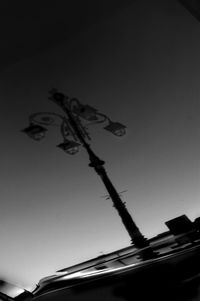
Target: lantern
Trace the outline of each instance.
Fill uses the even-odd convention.
[[[31,124],[31,125],[23,130],[22,131],[26,133],[29,137],[37,141],[38,141],[44,138],[45,136],[45,132],[46,134],[47,129],[39,125],[33,124]]]
[[[58,147],[65,151],[68,154],[72,155],[76,154],[79,150],[79,148],[80,144],[72,140],[70,140],[64,139],[66,140],[62,143],[56,146]]]
[[[106,128],[105,126],[104,129],[111,132],[115,135],[120,137],[121,136],[125,135],[126,131],[125,128],[126,130],[126,126],[122,125],[121,123],[115,122],[110,122],[108,126],[107,124]]]

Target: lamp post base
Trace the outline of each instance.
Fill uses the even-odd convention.
[[[159,255],[159,253],[154,251],[153,249],[152,251],[152,249],[150,246],[140,251],[140,255],[139,253],[138,258],[139,258],[143,261],[144,261],[157,258]]]
[[[159,252],[154,251],[150,245],[147,239],[140,233],[139,228],[137,232],[138,233],[134,233],[134,237],[132,238],[131,243],[133,245],[137,248],[139,252],[138,257],[142,260],[147,260],[157,258],[159,254]]]

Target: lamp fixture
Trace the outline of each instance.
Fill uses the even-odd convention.
[[[30,124],[29,127],[28,127],[23,130],[22,131],[26,133],[29,137],[37,141],[39,141],[45,137],[45,134],[47,130],[45,127],[38,125],[34,124]]]
[[[72,155],[76,154],[79,150],[79,148],[80,144],[72,140],[64,139],[66,140],[62,143],[56,146],[58,147],[62,149],[62,150],[68,154]]]
[[[109,125],[105,126],[104,129],[111,132],[116,136],[120,137],[125,135],[126,133],[126,126],[123,125],[123,124],[116,122],[110,122]]]

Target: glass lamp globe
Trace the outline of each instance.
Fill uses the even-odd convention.
[[[58,147],[62,149],[62,150],[68,154],[72,155],[76,154],[79,150],[79,148],[80,144],[74,141],[70,140],[67,140],[67,138],[64,142],[56,146]]]
[[[39,125],[33,124],[31,124],[31,125],[23,130],[22,131],[26,133],[29,137],[37,141],[38,141],[44,138],[46,133],[47,129]]]
[[[108,126],[107,124],[106,128],[105,126],[104,129],[111,132],[116,136],[120,137],[125,135],[126,133],[126,126],[123,125],[123,124],[116,122],[110,122]]]

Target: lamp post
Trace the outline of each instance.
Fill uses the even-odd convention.
[[[30,125],[23,130],[27,135],[37,141],[43,139],[47,130],[44,126],[57,125],[56,120],[59,120],[61,134],[63,138],[63,142],[57,146],[69,154],[73,155],[77,153],[81,144],[85,149],[89,156],[89,166],[93,168],[100,177],[103,182],[116,209],[131,239],[131,243],[138,249],[143,249],[140,256],[144,259],[154,258],[156,255],[151,248],[146,238],[142,234],[129,213],[126,207],[108,176],[104,166],[105,162],[98,157],[93,151],[88,141],[91,140],[87,126],[94,123],[99,123],[108,122],[108,125],[104,127],[104,129],[111,132],[115,135],[119,137],[124,135],[126,127],[120,123],[111,121],[107,116],[99,112],[91,106],[81,104],[80,101],[75,98],[71,99],[62,93],[59,92],[55,89],[51,89],[49,98],[59,106],[61,107],[65,114],[64,116],[59,114],[47,112],[42,112],[33,114],[29,116]],[[85,125],[83,125],[82,120],[89,122]],[[69,137],[73,137],[72,141]]]

